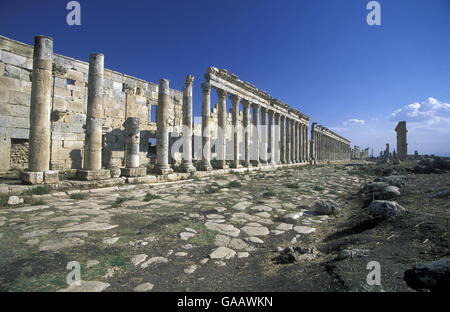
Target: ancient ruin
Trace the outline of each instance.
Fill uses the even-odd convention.
[[[407,156],[407,136],[406,121],[400,121],[394,130],[397,132],[397,148],[396,152],[397,154],[397,158],[402,161],[406,160]]]
[[[33,184],[58,183],[58,171],[76,169],[76,177],[80,180],[104,180],[116,177],[119,169],[123,177],[135,177],[146,176],[147,172],[166,176],[175,171],[182,172],[209,171],[213,169],[244,168],[343,161],[351,158],[350,142],[327,128],[313,123],[309,138],[309,117],[224,69],[208,68],[202,87],[203,95],[201,101],[202,120],[201,129],[201,144],[196,144],[193,120],[193,106],[197,103],[193,96],[194,76],[187,75],[183,92],[169,89],[169,80],[161,79],[158,85],[109,70],[104,68],[104,55],[97,53],[92,53],[88,63],[53,54],[53,39],[37,35],[34,47],[0,36],[2,53],[1,63],[5,73],[0,86],[6,111],[0,117],[5,121],[0,125],[3,134],[2,151],[5,155],[0,162],[0,169],[5,171],[15,164],[11,157],[15,140],[29,140],[29,157],[28,168],[22,175],[23,182]],[[215,89],[218,96],[218,104],[211,108],[211,89]],[[156,139],[156,154],[151,154],[149,142]],[[227,110],[228,99],[232,103],[231,115]],[[152,112],[156,109],[156,120],[152,120]]]

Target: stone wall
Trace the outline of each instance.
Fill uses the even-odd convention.
[[[52,112],[51,117],[51,169],[60,170],[72,168],[81,168],[83,163],[84,129],[86,117],[87,95],[88,63],[61,55],[55,54],[53,68]],[[155,137],[156,123],[150,121],[150,109],[157,107],[158,89],[159,85],[110,70],[105,68],[104,77],[104,86],[103,105],[105,117],[103,129],[104,136],[103,167],[122,167],[124,159],[123,123],[127,117],[139,117],[141,121],[141,138],[140,155],[142,164],[148,163],[148,140]],[[17,165],[10,160],[12,139],[29,139],[29,114],[31,87],[31,74],[33,63],[33,46],[0,36],[0,171],[5,171]],[[170,110],[170,119],[171,131],[176,131],[176,127],[181,126],[182,122],[182,92],[171,89],[172,103]],[[105,55],[106,63],[109,56]],[[54,46],[57,50],[57,40]]]

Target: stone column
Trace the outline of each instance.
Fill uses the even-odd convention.
[[[268,126],[269,124],[268,133],[268,144],[270,152],[270,162],[271,166],[276,164],[275,157],[275,136],[274,113],[271,109],[268,112]]]
[[[202,83],[201,88],[202,86],[202,159],[200,167],[200,170],[205,171],[210,171],[213,169],[210,162],[211,157],[210,132],[211,134],[210,123],[211,118],[210,115],[211,111],[210,104],[210,97],[211,87],[209,83]]]
[[[123,122],[123,127],[125,127],[125,150],[126,168],[121,168],[121,176],[132,177],[142,176],[146,175],[146,167],[140,167],[139,145],[140,147],[140,122],[139,118],[135,117],[128,117],[124,123]]]
[[[169,117],[170,97],[169,80],[165,79],[161,79],[159,82],[158,107],[157,110],[157,131],[156,135],[157,139],[157,146],[156,169],[156,173],[164,175],[174,173],[169,164]]]
[[[286,163],[289,164],[291,163],[291,132],[290,121],[289,117],[286,117],[286,146],[285,144]]]
[[[304,156],[303,160],[306,162],[308,162],[309,158],[308,147],[309,146],[308,141],[308,126],[306,125],[304,125]]]
[[[232,168],[241,168],[239,156],[240,137],[239,114],[239,107],[240,99],[239,97],[235,95],[231,95],[230,98],[232,102],[232,120],[233,132],[232,130],[233,136],[233,157]]]
[[[260,164],[260,140],[259,136],[260,112],[260,108],[258,104],[252,104],[253,112],[253,121],[252,119],[253,124],[252,131],[252,149],[253,153],[252,157],[254,166],[259,166]]]
[[[216,89],[218,97],[218,127],[219,127],[217,132],[218,136],[218,144],[216,145],[217,149],[216,148],[217,154],[217,163],[218,169],[224,169],[228,168],[226,161],[226,145],[227,123],[227,114],[226,105],[227,91],[220,89]]]
[[[274,116],[275,127],[274,136],[274,144],[272,145],[274,149],[274,152],[272,153],[274,156],[275,164],[280,164],[280,113],[275,113]]]
[[[303,151],[304,153],[303,146],[303,138],[304,134],[303,129],[303,125],[300,121],[298,124],[299,141],[298,144],[299,151],[298,154],[298,160],[300,163],[303,162],[303,156],[304,158]]]
[[[251,134],[250,115],[250,105],[248,101],[247,100],[243,100],[242,102],[243,106],[243,124],[244,130],[243,128],[244,138],[244,165],[247,167],[251,167],[250,156],[250,138]]]
[[[286,119],[285,115],[280,115],[280,160],[282,164],[286,164],[286,129],[285,125]]]
[[[398,159],[402,161],[406,160],[407,156],[407,132],[406,121],[400,121],[397,125],[395,129],[395,130],[397,134],[397,155]]]
[[[261,118],[260,139],[260,161],[263,165],[268,163],[268,153],[267,148],[268,150],[267,130],[268,126],[267,119],[267,110],[265,107],[261,107]]]
[[[181,171],[186,172],[195,172],[196,170],[192,163],[192,87],[195,76],[189,75],[185,77],[185,84],[183,94],[183,158],[181,166]]]
[[[86,118],[84,165],[83,170],[77,170],[77,178],[83,180],[99,180],[106,179],[111,177],[110,171],[101,168],[102,162],[102,139],[103,133],[102,129],[104,116],[103,111],[103,106],[104,58],[103,54],[95,53],[90,55],[89,65],[88,86],[88,96]]]
[[[299,125],[300,125],[298,121],[296,121],[294,122],[295,134],[295,162],[298,163],[300,162],[300,136]]]
[[[30,129],[29,152],[29,160],[27,172],[22,173],[21,178],[23,182],[28,184],[55,183],[59,182],[59,178],[58,171],[50,171],[50,123],[51,103],[52,81],[53,47],[53,39],[45,36],[35,36],[33,63],[30,112]]]
[[[291,133],[291,163],[295,163],[296,162],[295,157],[295,127],[294,125],[295,121],[293,120],[290,121]]]

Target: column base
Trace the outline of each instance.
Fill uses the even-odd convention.
[[[182,164],[179,169],[182,172],[186,173],[195,172],[196,170],[196,169],[193,165],[192,163],[182,163]]]
[[[202,161],[199,167],[199,170],[202,171],[212,171],[213,169],[213,168],[209,161]]]
[[[26,184],[54,184],[59,182],[59,175],[58,171],[51,170],[51,171],[32,172],[28,171],[22,173],[20,177],[22,182]]]
[[[155,169],[155,171],[157,174],[164,175],[172,174],[173,173],[173,169],[168,165],[164,165],[160,166],[157,166]]]
[[[239,169],[237,168],[242,168],[241,163],[240,165],[240,161],[237,161],[237,164],[236,161],[234,161],[230,164],[230,168]]]
[[[134,168],[120,168],[121,174],[121,176],[130,177],[136,177],[145,176],[147,173],[147,169],[144,167],[138,167]]]
[[[106,169],[89,170],[83,169],[78,169],[76,172],[76,179],[79,180],[86,181],[99,180],[103,180],[110,179],[111,177],[111,171]]]
[[[244,161],[243,163],[243,167],[249,168],[254,166],[252,164],[250,161]]]
[[[262,165],[261,164],[260,162],[255,160],[256,161],[251,161],[251,163],[252,163],[254,167],[258,167]]]

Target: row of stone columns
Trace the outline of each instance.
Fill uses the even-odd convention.
[[[351,149],[349,144],[329,136],[317,130],[316,131],[317,125],[313,122],[311,129],[311,159],[318,161],[328,161],[343,160],[347,160],[351,158]]]
[[[275,165],[282,163],[297,163],[309,161],[308,150],[307,125],[292,118],[243,99],[236,95],[231,93],[230,98],[232,105],[232,136],[233,154],[231,166],[237,168],[241,167],[241,153],[243,157],[243,165],[247,167],[263,164]],[[200,170],[212,170],[211,159],[211,85],[206,82],[202,84],[202,158]],[[226,155],[226,134],[228,130],[226,106],[227,92],[221,89],[217,89],[218,101],[218,125],[216,151],[217,157],[217,168],[222,169],[227,168]],[[240,102],[243,106],[243,119],[241,127],[238,121]],[[250,105],[253,112],[253,117],[250,121]],[[244,151],[240,151],[242,139]]]

